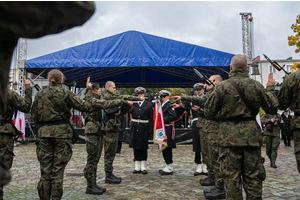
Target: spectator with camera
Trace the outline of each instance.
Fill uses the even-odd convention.
[[[270,160],[270,166],[274,168],[277,168],[276,164],[275,164],[277,156],[278,148],[280,144],[280,131],[283,126],[284,126],[284,122],[281,115],[277,113],[278,114],[269,114],[265,113],[262,115],[261,122],[263,124],[265,124],[264,137],[265,137],[266,149],[266,153]]]

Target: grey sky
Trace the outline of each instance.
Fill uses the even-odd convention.
[[[28,39],[27,59],[38,57],[50,53],[124,32],[130,30],[134,30],[158,36],[172,39],[197,45],[235,54],[242,54],[242,25],[240,12],[251,12],[253,17],[254,49],[254,57],[260,55],[263,60],[262,54],[266,54],[272,59],[285,59],[291,56],[300,60],[300,53],[295,53],[295,46],[292,47],[288,46],[287,37],[294,34],[290,28],[292,23],[295,23],[297,14],[300,14],[300,1],[218,1],[167,1],[163,2],[157,1],[125,1],[115,2],[98,1],[96,4],[96,10],[93,16],[82,26],[71,29],[59,34],[46,36],[39,39]]]

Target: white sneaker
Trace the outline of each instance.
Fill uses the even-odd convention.
[[[203,173],[208,173],[207,166],[204,162],[203,165]]]
[[[196,172],[201,174],[203,171],[202,167],[203,168],[202,162],[201,164],[197,164],[197,167]]]

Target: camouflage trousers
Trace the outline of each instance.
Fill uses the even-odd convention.
[[[72,152],[71,143],[70,139],[64,139],[58,138],[60,139],[50,138],[41,138],[37,144],[36,155],[37,153],[37,158],[40,163],[41,177],[38,183],[37,188],[40,199],[44,200],[48,200],[52,197],[53,200],[57,200],[62,198],[63,192],[63,179],[65,167],[66,167],[72,156]]]
[[[277,155],[278,151],[278,148],[280,144],[280,137],[278,136],[271,136],[267,135],[265,136],[266,148],[266,153],[269,158],[271,162],[276,162]]]
[[[14,153],[13,152],[14,142],[12,136],[13,135],[5,134],[0,134],[0,154],[2,155],[3,159],[5,162],[9,170],[12,166]],[[3,199],[3,187],[0,186],[0,199]]]
[[[113,163],[116,153],[117,146],[118,142],[118,132],[106,132],[106,134],[104,137],[104,158],[104,166],[106,177],[110,177],[112,175],[113,171]]]
[[[242,191],[242,185],[246,193],[246,199],[257,200],[262,200],[262,181],[266,179],[266,174],[261,156],[261,147],[220,147],[219,152],[220,168],[221,174],[223,178],[226,192],[226,200],[243,200]]]
[[[87,186],[92,186],[96,185],[97,170],[97,166],[99,162],[101,156],[103,145],[103,135],[86,135],[86,150],[88,155],[87,158],[87,163],[85,168],[84,169],[84,177],[86,178],[87,182]]]
[[[212,164],[212,168],[214,172],[215,176],[215,186],[219,189],[224,189],[224,182],[222,176],[221,176],[219,158],[219,146],[217,142],[217,133],[209,133],[209,143],[208,147],[210,159]]]
[[[213,170],[211,160],[209,156],[209,152],[208,148],[209,144],[208,141],[208,137],[207,133],[203,131],[202,127],[200,128],[199,129],[200,138],[201,150],[204,163],[207,165],[208,174],[208,178],[209,177],[213,179],[215,178],[215,174]]]
[[[294,146],[294,150],[297,166],[299,174],[300,172],[300,129],[296,129],[293,132]]]

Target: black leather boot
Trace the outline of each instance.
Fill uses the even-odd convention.
[[[214,187],[203,190],[203,192],[204,194],[213,192],[213,191],[217,189],[215,186]]]
[[[214,179],[210,178],[211,177],[207,177],[203,179],[200,179],[200,185],[205,186],[214,186],[215,184],[215,183]]]
[[[100,187],[100,186],[96,184],[96,186],[99,190],[103,190],[105,193],[106,189],[105,187]]]
[[[219,189],[217,188],[210,193],[205,193],[204,196],[208,199],[226,199],[226,196],[225,189]]]
[[[93,186],[87,186],[86,190],[86,194],[92,194],[99,195],[103,194],[106,190],[105,188],[105,191],[101,189],[100,189],[95,185]]]
[[[106,177],[105,179],[105,183],[118,184],[122,182],[121,178],[120,177],[116,177],[113,173],[110,177]]]
[[[274,168],[277,168],[276,164],[274,163],[276,162],[271,162],[270,166]]]

